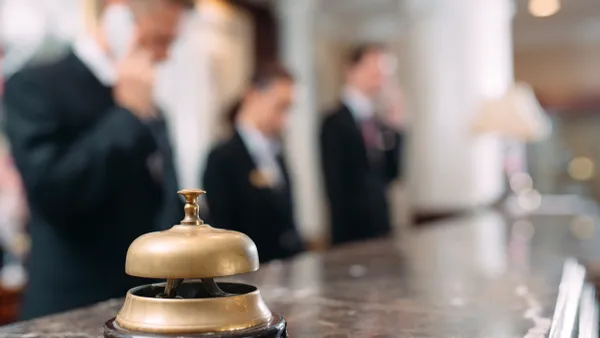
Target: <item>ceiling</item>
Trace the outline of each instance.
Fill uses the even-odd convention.
[[[540,45],[573,43],[582,42],[594,42],[600,40],[600,0],[561,0],[562,6],[560,11],[553,16],[545,18],[537,18],[530,15],[527,6],[527,1],[523,0],[517,1],[517,12],[514,22],[514,34],[516,46],[521,48],[534,47]]]
[[[562,8],[556,15],[546,18],[535,18],[528,13],[528,0],[514,0],[516,7],[516,13],[514,21],[514,30],[515,44],[517,48],[525,48],[542,45],[581,42],[600,41],[600,0],[561,0]],[[358,39],[388,38],[399,37],[403,34],[402,3],[409,0],[318,0],[318,28],[321,33],[334,35],[343,38],[358,37]],[[237,0],[258,4],[267,5],[279,0]],[[432,0],[419,0],[424,2]]]
[[[318,5],[319,7],[319,11],[326,14],[332,14],[345,16],[346,15],[350,16],[363,15],[361,16],[378,15],[390,12],[398,12],[401,8],[401,1],[397,0],[321,0]]]
[[[371,40],[385,37],[396,36],[403,31],[402,22],[402,9],[400,0],[322,0],[318,2],[318,11],[319,15],[317,23],[319,29],[327,34],[328,33],[343,39],[354,40]]]

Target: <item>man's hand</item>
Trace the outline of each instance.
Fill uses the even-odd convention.
[[[386,100],[386,107],[387,109],[385,117],[385,121],[390,128],[397,130],[402,130],[406,123],[405,108],[405,104],[404,97],[402,92],[399,88],[395,88],[392,92],[387,95]]]
[[[128,55],[118,66],[118,79],[113,91],[113,95],[116,103],[120,106],[129,110],[141,120],[147,120],[155,117],[156,111],[153,99],[153,92],[155,81],[155,66],[150,53],[139,47],[136,38]]]

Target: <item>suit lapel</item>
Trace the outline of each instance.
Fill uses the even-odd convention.
[[[235,147],[236,153],[240,162],[240,165],[243,171],[247,173],[250,179],[251,174],[257,170],[257,166],[242,138],[236,130],[234,133],[233,140]]]
[[[342,118],[344,128],[348,131],[350,137],[349,141],[357,144],[360,150],[360,155],[364,160],[367,165],[369,165],[369,160],[367,150],[362,133],[362,132],[358,123],[354,117],[349,107],[342,103],[339,113],[343,116],[343,120]]]
[[[280,166],[283,177],[284,183],[284,190],[291,194],[291,183],[289,173],[287,166],[286,160],[284,155],[280,154],[277,158],[278,165]]]

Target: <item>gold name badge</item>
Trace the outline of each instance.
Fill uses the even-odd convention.
[[[268,188],[270,185],[269,179],[266,174],[257,169],[254,170],[250,172],[249,178],[250,182],[254,187],[259,188]]]

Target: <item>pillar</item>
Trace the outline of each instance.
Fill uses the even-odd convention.
[[[224,113],[233,100],[237,100],[242,93],[253,64],[251,47],[251,37],[243,34],[230,34],[232,26],[242,32],[250,31],[250,24],[235,6],[221,0],[199,1],[196,11],[190,12],[185,23],[182,27],[182,33],[172,50],[170,59],[161,66],[157,83],[157,101],[161,103],[168,118],[175,158],[174,159],[180,187],[185,188],[193,187],[202,188],[202,178],[208,154],[211,149],[223,136]]]
[[[217,108],[215,102],[214,87],[211,83],[210,72],[210,51],[214,41],[206,31],[202,21],[203,9],[191,15],[182,27],[182,35],[172,48],[169,59],[160,66],[157,78],[156,99],[166,115],[174,153],[174,162],[180,188],[201,188],[201,175],[204,162],[212,143],[211,132],[211,121],[217,114]]]
[[[314,30],[315,22],[315,0],[278,0],[277,5],[280,33],[280,53],[283,63],[289,68],[296,78],[297,87],[296,100],[291,113],[285,140],[286,156],[293,182],[296,217],[300,232],[307,240],[320,240],[325,233],[323,211],[323,195],[319,162],[318,139],[318,131],[320,123],[320,115],[317,110],[315,71],[316,67]]]
[[[511,22],[514,10],[512,0],[412,0],[404,2],[408,19],[408,52],[411,71],[409,85],[412,112],[406,161],[407,181],[412,213],[418,215],[432,215],[465,210],[498,201],[504,190],[502,141],[492,136],[474,136],[470,130],[471,123],[485,99],[500,97],[513,83],[512,45]]]

